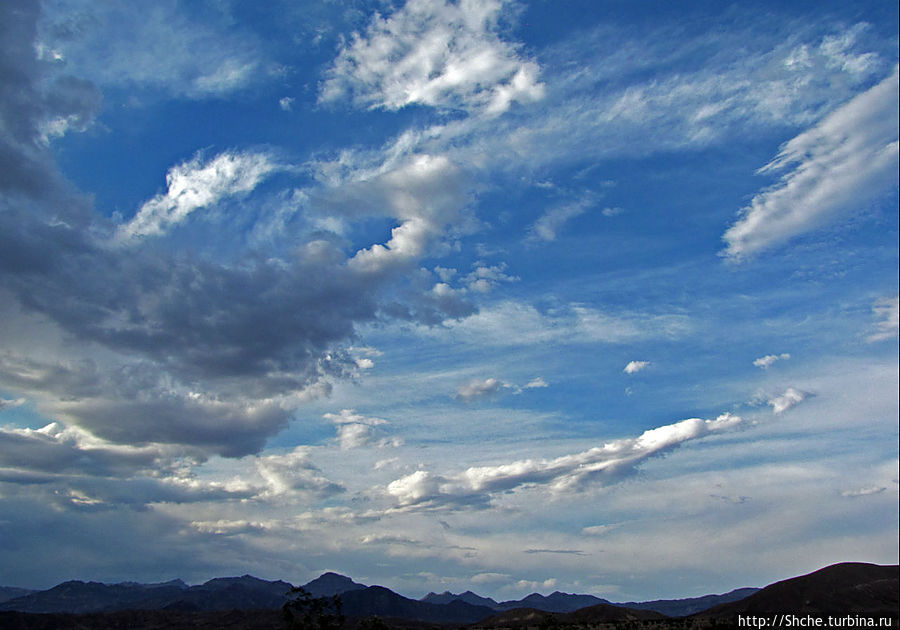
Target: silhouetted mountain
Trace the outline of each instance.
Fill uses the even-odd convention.
[[[499,604],[491,598],[482,597],[471,591],[466,591],[460,594],[454,594],[449,591],[438,594],[431,592],[419,600],[427,603],[438,604],[448,604],[455,600],[460,600],[466,603],[478,606],[485,606],[499,611]]]
[[[643,602],[630,602],[616,603],[613,605],[642,610],[652,610],[671,617],[679,617],[686,616],[709,609],[716,605],[738,601],[758,592],[760,588],[739,588],[724,594],[713,594],[700,597],[668,600],[655,600]]]
[[[272,609],[280,607],[292,585],[282,581],[270,582],[247,576],[232,578],[216,578],[198,586],[188,587],[180,580],[150,585],[127,583],[109,585],[96,582],[69,581],[47,590],[12,599],[0,604],[0,610],[13,610],[36,613],[54,613],[58,612],[79,613],[172,608],[179,610],[189,610]]]
[[[734,618],[739,614],[759,615],[785,613],[795,614],[844,615],[852,613],[874,616],[888,616],[896,618],[900,607],[900,567],[896,565],[878,565],[863,563],[842,563],[829,566],[809,574],[774,583],[739,601],[720,605],[696,615],[709,618]]]
[[[357,583],[348,577],[332,572],[326,572],[317,578],[309,582],[302,587],[314,597],[330,597],[334,595],[340,595],[346,592],[365,589],[365,585]]]
[[[15,587],[0,587],[0,603],[16,598],[28,595],[38,591]]]
[[[520,600],[505,601],[498,604],[499,610],[511,610],[517,608],[531,608],[547,612],[572,612],[579,609],[600,604],[609,604],[610,601],[590,595],[568,594],[557,591],[548,596],[544,596],[537,593],[533,593]]]
[[[348,591],[341,595],[343,614],[350,616],[363,617],[374,616],[390,618],[398,618],[423,621],[434,623],[473,623],[489,616],[496,611],[484,606],[474,606],[458,599],[445,604],[435,604],[409,599],[381,586],[371,586],[361,590]]]
[[[517,608],[494,615],[477,623],[475,628],[510,628],[536,626],[595,626],[599,624],[604,624],[648,620],[665,620],[666,616],[654,611],[631,609],[606,603],[602,603],[565,613],[557,613],[531,608]]]

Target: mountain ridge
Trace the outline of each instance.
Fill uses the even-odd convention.
[[[326,572],[302,586],[314,597],[341,596],[344,615],[357,618],[373,616],[432,623],[470,624],[496,618],[496,623],[530,618],[539,613],[567,623],[586,623],[591,619],[600,620],[617,618],[618,613],[607,608],[629,611],[623,619],[651,619],[639,613],[648,611],[668,617],[706,616],[710,618],[767,611],[780,604],[794,610],[828,611],[829,600],[833,609],[854,605],[862,611],[885,611],[897,605],[898,565],[877,565],[862,563],[840,563],[809,574],[776,582],[762,589],[748,588],[695,598],[616,603],[591,595],[568,594],[557,591],[547,596],[533,593],[521,599],[498,602],[472,592],[429,594],[418,600],[407,598],[383,586],[366,586],[338,573]],[[179,580],[150,584],[127,582],[112,584],[74,580],[64,582],[44,591],[31,592],[0,603],[0,611],[18,611],[24,613],[104,613],[129,610],[212,611],[239,610],[276,610],[286,602],[294,586],[282,580],[268,581],[249,575],[215,578],[191,587]],[[0,592],[19,592],[13,587],[0,587]]]

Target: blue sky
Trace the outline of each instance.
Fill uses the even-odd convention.
[[[898,14],[892,3],[520,2],[501,0],[378,2],[159,2],[140,12],[127,3],[50,0],[4,4],[0,37],[0,492],[0,584],[45,588],[66,579],[159,581],[243,574],[302,583],[329,569],[418,598],[430,590],[472,590],[506,600],[535,591],[588,592],[614,600],[692,596],[763,584],[839,561],[898,562]]]

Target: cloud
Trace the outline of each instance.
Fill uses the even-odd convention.
[[[767,369],[776,362],[780,360],[789,360],[792,356],[788,353],[783,353],[779,355],[768,355],[758,358],[753,361],[753,365],[763,369]]]
[[[268,153],[226,151],[205,162],[199,153],[191,160],[170,169],[166,175],[167,191],[144,203],[133,218],[118,229],[117,236],[123,240],[144,236],[159,235],[172,226],[184,221],[189,214],[198,209],[207,208],[228,197],[251,192],[256,186],[272,173],[283,168]]]
[[[900,329],[900,298],[895,297],[883,298],[876,301],[872,308],[874,316],[879,320],[876,325],[877,332],[871,334],[866,338],[870,342],[876,342],[896,338]]]
[[[548,210],[538,219],[530,229],[529,240],[554,241],[564,225],[571,220],[583,214],[594,205],[593,199],[584,199],[575,202],[555,207]]]
[[[520,394],[529,389],[537,389],[550,387],[542,377],[536,377],[523,386],[520,386],[491,377],[486,379],[474,379],[460,386],[457,391],[457,398],[464,402],[471,402],[477,400],[491,398],[496,396],[505,391],[508,391],[514,394]]]
[[[283,455],[269,455],[256,458],[257,471],[267,484],[268,490],[263,496],[278,496],[299,494],[321,497],[330,496],[344,492],[345,488],[341,484],[330,481],[321,472],[310,460],[308,447],[300,446]]]
[[[772,407],[775,414],[780,414],[799,404],[808,398],[810,394],[796,389],[792,387],[788,387],[782,395],[774,397],[768,400],[768,404]]]
[[[863,208],[896,185],[898,165],[898,70],[896,66],[892,75],[829,115],[817,125],[785,144],[776,158],[759,171],[763,173],[783,171],[790,167],[775,186],[756,195],[735,224],[727,230],[723,238],[727,243],[725,254],[737,260],[782,243],[793,237],[809,231],[842,213]]]
[[[0,398],[0,411],[17,407],[22,405],[27,401],[23,398],[15,399],[8,399]]]
[[[462,472],[446,476],[420,470],[389,483],[386,488],[387,494],[394,499],[399,508],[431,509],[451,506],[482,507],[488,506],[496,495],[527,487],[542,487],[556,493],[577,491],[595,483],[615,483],[632,474],[642,461],[665,452],[685,442],[717,432],[734,428],[742,424],[742,418],[725,413],[714,420],[690,419],[646,431],[636,438],[623,438],[586,451],[549,460],[522,460],[500,465],[471,467]]]
[[[338,54],[320,91],[320,99],[326,103],[349,97],[357,104],[365,107],[395,110],[413,104],[480,112],[493,116],[505,112],[513,102],[527,103],[543,98],[544,86],[538,80],[539,69],[536,63],[521,57],[516,46],[500,39],[496,32],[497,22],[505,3],[501,0],[450,2],[443,0],[408,0],[404,6],[386,18],[376,14],[362,34],[356,33]]]
[[[515,346],[542,343],[603,343],[618,344],[657,338],[678,338],[691,329],[690,319],[680,314],[661,314],[626,312],[610,313],[576,303],[565,305],[545,313],[526,303],[506,300],[480,307],[478,312],[455,321],[448,321],[441,330],[420,329],[420,334],[446,336],[459,343],[493,346]]]
[[[360,448],[371,445],[383,448],[389,446],[395,447],[401,445],[403,441],[399,438],[387,438],[377,439],[379,434],[377,427],[389,424],[386,420],[374,417],[367,417],[357,413],[352,409],[344,409],[338,414],[327,413],[323,416],[336,425],[337,437],[342,450]]]
[[[646,361],[639,361],[633,360],[628,363],[623,370],[624,373],[629,374],[634,374],[641,371],[650,365],[650,362]]]
[[[265,48],[249,34],[229,27],[232,17],[215,10],[207,11],[202,7],[189,18],[175,0],[163,0],[138,13],[121,6],[77,0],[64,2],[53,1],[45,3],[39,34],[40,49],[48,51],[62,68],[71,68],[92,81],[105,86],[123,86],[149,88],[182,97],[198,99],[224,96],[247,87],[264,74],[265,61],[259,54]]]
[[[373,274],[405,267],[434,252],[429,249],[429,244],[438,239],[447,227],[457,223],[467,202],[463,175],[459,168],[444,156],[418,155],[408,162],[376,177],[345,186],[342,191],[336,191],[329,204],[344,207],[361,203],[369,214],[395,217],[401,224],[391,230],[391,240],[358,251],[348,262],[349,267],[356,271]]]
[[[852,490],[845,491],[840,494],[843,496],[852,498],[879,494],[887,490],[887,488],[883,486],[868,486]]]
[[[514,387],[496,378],[489,378],[482,380],[476,379],[459,387],[457,393],[457,397],[461,400],[468,402],[480,399],[492,397],[498,394],[505,389],[511,389]]]

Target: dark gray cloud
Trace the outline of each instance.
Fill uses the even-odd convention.
[[[87,198],[76,191],[62,178],[48,149],[48,138],[86,128],[101,104],[99,90],[86,80],[64,75],[36,44],[39,4],[5,5],[1,8],[0,115],[4,129],[0,149],[0,287],[17,305],[6,313],[32,323],[33,340],[0,335],[6,351],[0,359],[0,385],[28,395],[42,413],[121,444],[185,444],[233,457],[261,450],[267,438],[284,428],[299,402],[328,392],[333,379],[352,378],[359,368],[345,349],[359,324],[387,317],[432,324],[474,312],[461,293],[427,282],[414,272],[416,263],[458,218],[466,194],[457,169],[441,159],[410,166],[356,186],[374,193],[367,202],[389,206],[377,211],[416,225],[421,210],[429,228],[409,241],[405,235],[365,251],[377,264],[353,265],[353,256],[320,239],[279,252],[246,250],[226,261],[174,249],[163,237],[119,243],[114,237],[118,225],[95,212]],[[63,345],[41,354],[46,335],[40,331],[63,334]],[[347,206],[334,187],[335,203]]]

